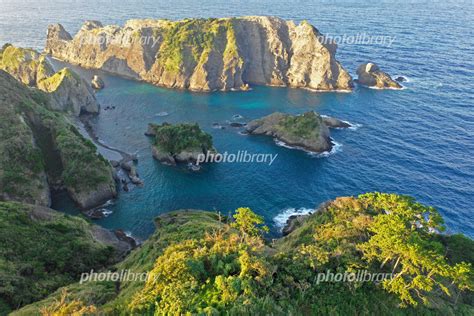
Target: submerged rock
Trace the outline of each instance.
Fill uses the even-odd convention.
[[[330,90],[352,90],[352,78],[335,58],[337,46],[322,39],[323,35],[313,26],[306,22],[297,25],[292,21],[286,21],[276,17],[251,16],[247,17],[210,19],[187,19],[179,21],[159,20],[130,20],[122,27],[109,25],[104,27],[99,21],[87,21],[74,37],[67,33],[60,24],[49,25],[45,51],[56,58],[88,68],[101,69],[120,75],[149,82],[159,86],[200,91],[226,91],[235,90],[248,91],[252,85],[284,86],[306,88],[325,91]]]
[[[246,127],[247,133],[255,135],[266,135],[274,137],[289,146],[300,148],[308,151],[320,153],[321,152],[330,151],[332,147],[332,143],[330,137],[328,128],[320,115],[312,111],[296,116],[277,112],[262,118],[249,122]]]
[[[399,83],[394,80],[386,73],[380,70],[376,64],[372,63],[365,63],[360,66],[357,70],[358,79],[357,80],[359,84],[369,87],[372,87],[380,89],[400,89],[403,87]]]
[[[401,76],[400,76],[396,78],[395,81],[400,82],[406,82],[407,80],[405,77]]]

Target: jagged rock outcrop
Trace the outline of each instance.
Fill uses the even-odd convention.
[[[340,120],[339,119],[327,116],[322,116],[322,119],[325,125],[330,128],[348,128],[352,126],[352,125],[347,122]]]
[[[36,89],[29,89],[4,71],[0,69],[0,151],[3,155],[0,159],[0,200],[13,200],[28,203],[48,206],[50,202],[49,197],[50,187],[67,190],[71,197],[81,208],[85,209],[100,205],[106,201],[115,197],[117,193],[110,164],[98,153],[93,143],[85,139],[69,121],[67,115],[49,110],[51,101],[46,93]]]
[[[95,75],[94,75],[91,81],[91,85],[93,89],[99,90],[103,89],[105,85],[103,81],[99,76]]]
[[[357,78],[358,83],[365,86],[372,87],[380,89],[401,89],[402,87],[398,82],[394,80],[386,73],[380,70],[380,68],[376,64],[372,63],[365,63],[360,66],[357,70],[358,80]]]
[[[154,158],[164,164],[175,165],[178,163],[196,163],[201,155],[205,155],[209,152],[216,153],[212,143],[212,136],[201,130],[197,124],[179,124],[173,125],[166,123],[160,125],[156,124],[149,124],[147,132],[145,134],[154,138],[154,143],[152,147],[152,153]]]
[[[234,90],[249,90],[249,84],[295,87],[326,91],[331,90],[350,90],[352,86],[352,79],[348,73],[335,58],[336,45],[327,43],[317,29],[305,21],[298,25],[291,21],[287,21],[274,17],[251,16],[251,17],[208,19],[187,19],[180,21],[158,20],[130,20],[122,27],[113,25],[105,26],[96,21],[87,21],[73,38],[60,24],[49,25],[45,52],[59,59],[88,68],[100,69],[124,76],[149,82],[161,86],[199,91]]]
[[[301,148],[308,151],[320,153],[331,150],[333,146],[330,137],[329,130],[322,118],[318,113],[311,111],[301,115],[295,116],[277,112],[269,115],[260,119],[254,120],[250,122],[246,125],[246,129],[249,134],[258,135],[267,135],[275,138],[287,145],[292,147]]]
[[[19,81],[29,86],[37,88],[49,94],[51,98],[50,107],[55,110],[71,112],[77,116],[82,112],[95,113],[99,113],[99,106],[93,93],[87,82],[81,78],[73,71],[66,67],[55,73],[52,66],[45,56],[31,49],[12,46],[7,44],[0,50],[0,69],[7,72]]]

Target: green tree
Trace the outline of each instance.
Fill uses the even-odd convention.
[[[238,208],[233,216],[235,220],[231,225],[233,227],[237,229],[241,232],[242,238],[245,239],[249,236],[254,237],[261,237],[265,233],[269,231],[268,227],[264,225],[264,218],[256,214],[249,208]]]
[[[383,286],[387,291],[398,295],[402,301],[402,305],[417,305],[420,300],[424,303],[428,303],[428,294],[436,290],[440,290],[450,297],[449,287],[455,284],[460,289],[473,289],[472,281],[469,277],[471,268],[470,264],[462,262],[451,266],[445,258],[445,247],[435,239],[436,233],[444,230],[443,222],[438,212],[432,207],[428,207],[418,203],[411,197],[390,194],[370,193],[358,197],[367,204],[367,208],[377,214],[369,228],[372,235],[368,241],[359,245],[359,249],[363,252],[363,257],[370,262],[381,262],[381,268],[390,263],[394,275],[392,279],[384,281]]]

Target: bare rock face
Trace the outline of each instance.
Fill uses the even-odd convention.
[[[104,82],[103,81],[99,76],[95,75],[94,75],[93,79],[92,77],[91,85],[93,89],[100,90],[104,88],[105,86]]]
[[[335,58],[336,44],[326,44],[323,37],[316,28],[306,22],[297,25],[293,22],[273,17],[256,17],[209,19],[187,19],[180,21],[158,20],[130,20],[122,27],[111,25],[105,26],[95,21],[87,21],[73,38],[58,24],[49,26],[45,52],[59,59],[88,68],[101,69],[120,75],[149,82],[161,86],[199,91],[234,90],[246,91],[253,85],[286,86],[326,91],[331,90],[350,90],[352,86],[352,78]]]
[[[322,116],[323,121],[326,126],[330,128],[348,128],[352,125],[347,122],[340,120],[339,119],[327,116]]]
[[[372,63],[366,63],[359,66],[357,71],[358,79],[359,83],[365,86],[372,87],[380,89],[401,89],[402,87],[398,82],[394,80],[386,73],[380,70],[376,64]]]
[[[55,73],[52,66],[45,56],[31,49],[17,47],[8,45],[0,51],[0,68],[10,74],[16,79],[26,85],[37,88],[50,94],[52,101],[49,105],[55,110],[71,112],[78,116],[81,112],[96,113],[99,111],[99,106],[94,95],[92,90],[85,81],[69,68],[65,68]]]
[[[255,135],[264,135],[271,136],[281,141],[287,145],[318,153],[328,151],[332,149],[332,144],[329,133],[329,128],[325,125],[321,116],[312,111],[296,116],[277,112],[262,118],[249,122],[246,127],[247,133]]]

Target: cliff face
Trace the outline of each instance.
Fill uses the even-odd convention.
[[[49,194],[51,186],[65,188],[69,193],[72,199],[82,208],[88,208],[99,205],[117,195],[111,168],[107,161],[101,156],[97,154],[95,146],[89,141],[83,138],[63,113],[50,110],[50,100],[47,94],[35,89],[30,89],[21,84],[6,72],[0,70],[0,154],[0,200],[11,200],[47,206],[50,204]]]
[[[78,115],[82,112],[95,113],[99,112],[99,106],[91,88],[87,82],[81,78],[69,68],[65,68],[55,73],[52,66],[45,56],[40,54],[34,50],[6,45],[0,52],[0,68],[10,74],[16,79],[26,85],[37,88],[49,94],[51,98],[50,107],[55,110],[66,111]]]
[[[87,21],[73,38],[60,24],[52,25],[48,28],[46,52],[59,59],[88,68],[102,69],[117,74],[146,81],[161,86],[199,91],[232,90],[247,89],[247,84],[298,87],[319,90],[350,90],[352,86],[352,78],[335,58],[336,44],[326,44],[318,30],[305,21],[297,26],[294,22],[272,17],[243,17],[239,18],[204,19],[188,19],[174,22],[166,20],[129,20],[124,27],[114,26],[102,26],[101,22]]]

